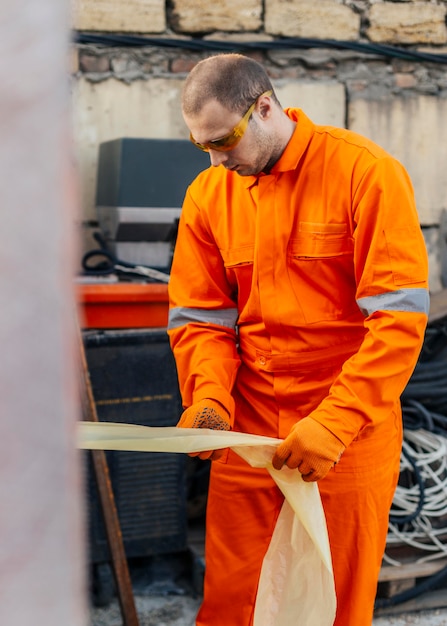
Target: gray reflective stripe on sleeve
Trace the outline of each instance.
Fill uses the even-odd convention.
[[[236,308],[226,309],[206,309],[177,307],[171,309],[169,313],[168,330],[193,322],[210,323],[230,328],[235,328],[238,312]]]
[[[357,304],[364,315],[367,316],[379,310],[390,310],[395,311],[424,313],[428,315],[429,309],[429,293],[427,289],[415,288],[409,288],[380,294],[373,296],[361,298],[357,300]]]

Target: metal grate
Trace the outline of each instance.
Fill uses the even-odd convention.
[[[170,426],[176,423],[181,411],[181,405],[174,362],[164,329],[141,331],[88,331],[83,335],[89,369],[99,420],[154,426]],[[179,551],[186,548],[187,541],[185,456],[176,454],[109,451],[107,456],[112,484],[127,557],[138,557]],[[97,495],[89,460],[87,463],[87,502],[89,525],[89,556],[92,563],[108,560],[108,549]]]

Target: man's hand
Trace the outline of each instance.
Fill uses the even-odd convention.
[[[210,399],[204,399],[192,405],[184,411],[176,427],[187,428],[207,428],[215,430],[230,430],[231,426],[229,413],[224,409],[222,405],[214,400]],[[215,460],[221,457],[223,453],[222,449],[214,451],[204,451],[199,453],[191,454],[191,456],[197,456],[204,460],[208,459]]]
[[[342,442],[330,431],[310,416],[301,420],[293,426],[288,436],[278,447],[272,460],[273,468],[280,470],[285,463],[290,469],[298,469],[302,475],[304,481],[308,482],[317,481],[326,476],[329,471],[339,460],[345,448]]]

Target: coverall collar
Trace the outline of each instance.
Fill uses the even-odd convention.
[[[314,125],[301,109],[287,108],[285,112],[296,124],[295,130],[282,155],[269,174],[261,173],[255,176],[248,176],[243,178],[243,184],[247,189],[256,184],[260,177],[268,175],[276,175],[282,172],[293,170],[297,168],[298,164],[310,141],[314,131]]]

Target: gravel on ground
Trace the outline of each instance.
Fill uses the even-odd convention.
[[[135,604],[139,620],[139,626],[194,626],[196,614],[200,604],[201,598],[185,594],[186,595],[171,595],[135,596]],[[429,611],[424,611],[376,617],[372,626],[408,626],[412,625],[429,626],[447,626],[447,609],[436,609]],[[91,607],[91,621],[90,626],[122,626],[123,622],[118,602],[114,599],[108,607],[97,608]]]

